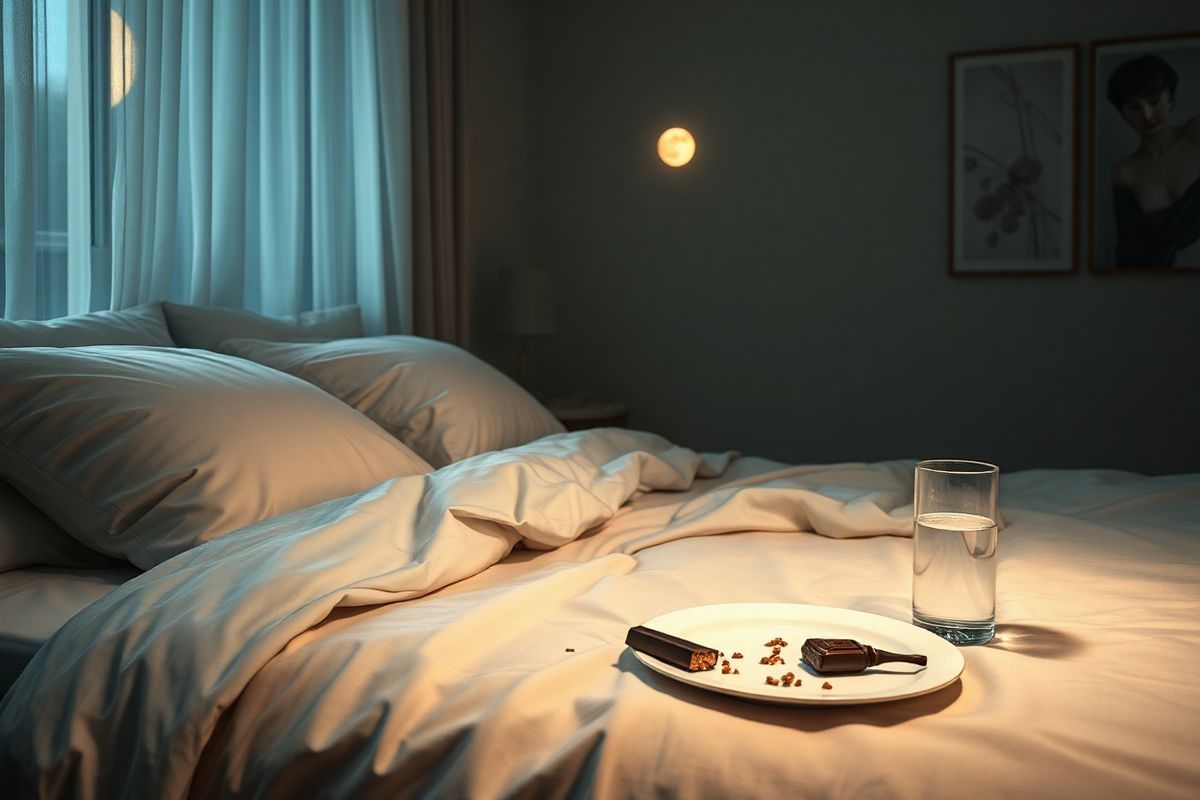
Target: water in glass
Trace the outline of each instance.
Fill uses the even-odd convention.
[[[994,636],[995,614],[996,559],[998,536],[995,520],[980,515],[948,512],[920,514],[914,523],[913,604],[914,622],[933,631],[957,644],[982,644]]]

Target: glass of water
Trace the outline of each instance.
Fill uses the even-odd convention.
[[[914,495],[913,589],[913,622],[957,645],[983,644],[993,639],[995,626],[996,555],[998,542],[997,513],[999,470],[995,465],[977,461],[938,459],[922,461],[916,465]]]

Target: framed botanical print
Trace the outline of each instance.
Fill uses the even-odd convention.
[[[1200,271],[1200,33],[1150,38],[1111,40],[1092,42],[1090,209],[1089,252],[1092,271],[1144,272],[1149,271],[1174,272]]]
[[[1014,274],[1071,273],[1077,269],[1077,171],[1078,45],[1069,44],[1032,48],[957,53],[950,56],[950,207],[949,266],[951,274]]]

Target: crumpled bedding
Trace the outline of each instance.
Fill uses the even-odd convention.
[[[803,709],[753,704],[679,685],[640,666],[622,646],[627,628],[671,609],[716,602],[774,601],[846,607],[908,619],[911,566],[911,462],[803,468],[693,453],[647,434],[608,430],[566,434],[464,462],[252,526],[163,563],[82,612],[49,641],[0,704],[0,769],[45,795],[265,795],[547,797],[592,793],[602,796],[1011,796],[1190,796],[1198,780],[1200,690],[1190,677],[1200,641],[1200,476],[1154,478],[1107,472],[1032,472],[1003,477],[997,640],[968,650],[962,681],[926,697],[873,706]]]

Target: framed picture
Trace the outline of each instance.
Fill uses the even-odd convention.
[[[1073,273],[1077,267],[1077,127],[1079,46],[1069,44],[1042,47],[952,54],[950,58],[950,209],[949,263],[951,274],[1020,274]]]
[[[1163,37],[1098,41],[1092,43],[1090,206],[1089,257],[1092,271],[1133,272],[1194,272],[1200,270],[1200,32]]]

